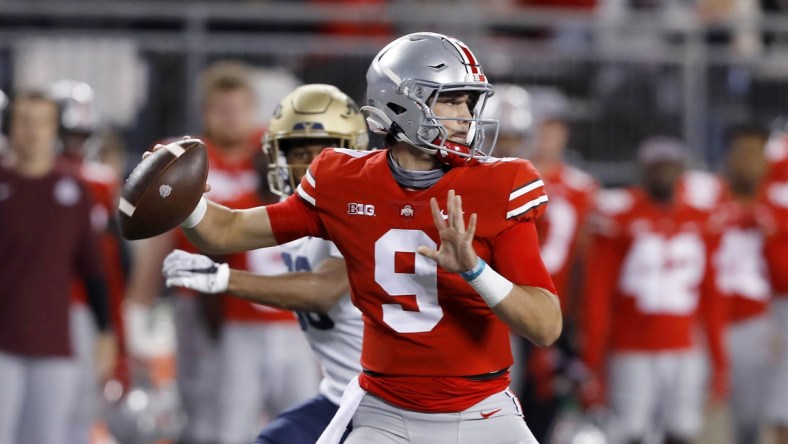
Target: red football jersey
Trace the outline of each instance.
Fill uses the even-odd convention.
[[[765,226],[769,221],[768,209],[757,203],[746,203],[738,201],[729,196],[719,204],[711,217],[711,223],[720,234],[715,246],[711,264],[714,269],[716,288],[726,299],[727,318],[731,322],[741,321],[766,312],[772,292],[766,263],[764,238]]]
[[[540,238],[540,247],[542,258],[556,286],[563,310],[567,310],[567,296],[571,267],[576,256],[578,235],[581,227],[583,227],[589,214],[598,185],[591,176],[571,166],[563,164],[543,176],[547,193],[550,197],[550,204],[543,217],[536,222]]]
[[[720,336],[722,321],[718,296],[713,287],[713,276],[707,266],[710,248],[714,241],[707,224],[708,213],[682,203],[667,207],[654,204],[640,189],[600,191],[597,203],[598,210],[590,227],[593,231],[586,269],[583,333],[586,341],[584,356],[590,368],[598,372],[602,369],[606,350],[627,351],[655,351],[688,348],[693,344],[693,324],[700,313],[706,317],[711,351],[716,363],[722,365],[723,357]]]
[[[376,376],[362,375],[362,386],[388,401],[405,408],[423,411],[459,411],[506,387],[508,377],[495,379],[491,384],[462,377],[499,371],[512,365],[508,326],[498,319],[477,293],[457,274],[443,271],[433,261],[415,253],[418,246],[438,247],[439,238],[430,209],[430,199],[434,197],[444,209],[448,191],[452,189],[461,196],[466,217],[473,213],[479,215],[474,244],[476,252],[498,272],[516,284],[540,287],[555,292],[551,279],[540,257],[534,221],[544,210],[547,199],[541,179],[529,162],[521,160],[496,160],[471,167],[452,168],[431,188],[416,191],[403,189],[394,179],[387,162],[387,150],[364,152],[340,149],[325,150],[312,164],[294,196],[282,203],[268,207],[272,227],[279,244],[310,234],[332,240],[346,259],[354,304],[362,311],[365,327],[361,366]]]

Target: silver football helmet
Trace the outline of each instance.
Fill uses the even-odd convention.
[[[59,80],[52,85],[51,92],[53,99],[57,101],[61,109],[61,125],[63,130],[67,132],[75,132],[87,134],[92,134],[98,127],[98,117],[94,101],[94,91],[92,87],[86,83],[72,80]]]
[[[367,73],[367,106],[362,107],[371,130],[378,133],[387,134],[433,155],[441,161],[450,165],[467,164],[470,159],[483,159],[490,155],[494,147],[498,127],[496,119],[482,119],[485,103],[494,91],[476,58],[464,43],[456,39],[436,33],[420,32],[404,36],[392,42],[376,55]],[[440,95],[453,92],[467,92],[471,94],[471,118],[447,118],[435,115],[433,107]],[[450,141],[443,123],[448,120],[470,121],[470,126],[465,145]]]
[[[528,135],[534,123],[534,118],[532,106],[532,97],[528,90],[521,86],[513,84],[498,84],[496,87],[496,94],[488,100],[487,109],[484,115],[499,121],[499,133],[502,135],[510,135],[524,137]]]

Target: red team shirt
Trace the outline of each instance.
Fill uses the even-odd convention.
[[[719,301],[724,304],[727,322],[739,322],[764,313],[768,310],[768,302],[772,292],[765,256],[765,234],[771,225],[772,216],[768,207],[760,202],[744,202],[736,200],[732,194],[725,180],[715,174],[696,170],[689,170],[682,177],[677,187],[677,196],[684,202],[709,214],[710,218],[710,227],[720,234],[714,240],[711,264],[714,270],[716,289],[725,299]]]
[[[735,200],[727,195],[715,210],[711,221],[721,232],[711,263],[715,271],[715,280],[718,291],[726,298],[725,302],[728,322],[738,322],[767,313],[769,300],[772,293],[765,255],[765,231],[770,219],[769,210],[757,202],[745,203]]]
[[[693,346],[693,328],[698,316],[703,315],[707,323],[710,351],[718,370],[725,366],[721,340],[723,321],[719,295],[714,289],[713,273],[708,265],[711,248],[717,243],[708,225],[708,213],[680,202],[670,207],[661,207],[650,201],[641,189],[601,191],[599,201],[599,214],[590,226],[593,232],[586,278],[584,317],[585,361],[591,369],[601,376],[607,350],[650,352],[687,349]]]
[[[463,410],[508,387],[508,373],[478,382],[464,377],[502,371],[512,364],[508,326],[498,319],[477,293],[457,274],[444,271],[432,261],[415,253],[419,245],[438,248],[439,236],[432,218],[429,201],[434,196],[444,209],[447,192],[453,188],[462,198],[466,217],[477,212],[478,223],[473,243],[476,252],[498,272],[516,284],[540,287],[555,293],[552,281],[540,257],[534,221],[544,210],[547,199],[541,179],[529,162],[521,160],[499,160],[470,167],[453,168],[431,188],[415,191],[403,189],[394,179],[387,161],[387,150],[365,152],[327,148],[314,160],[296,193],[286,201],[267,208],[272,228],[279,244],[308,235],[332,240],[346,259],[353,303],[364,313],[364,340],[361,362],[366,372],[359,378],[362,387],[392,404],[412,410],[430,412],[455,412]]]
[[[592,207],[593,201],[598,185],[591,176],[571,166],[563,164],[543,176],[547,193],[550,197],[550,205],[544,216],[536,221],[541,242],[540,249],[543,260],[555,284],[563,311],[567,311],[567,294],[572,264],[575,258],[579,230],[584,224]]]

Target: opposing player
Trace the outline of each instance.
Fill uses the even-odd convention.
[[[399,38],[384,48],[374,59],[367,74],[367,120],[372,130],[386,134],[387,149],[378,151],[325,150],[312,163],[293,196],[279,204],[237,212],[203,200],[182,225],[191,241],[205,251],[222,252],[262,247],[307,236],[330,238],[345,258],[354,302],[364,315],[363,373],[349,385],[333,426],[328,428],[328,443],[338,439],[350,414],[355,413],[348,443],[393,442],[430,442],[489,443],[534,442],[515,396],[507,390],[512,360],[508,336],[510,327],[542,347],[551,344],[561,332],[561,313],[553,284],[540,257],[534,221],[543,212],[547,199],[540,176],[527,161],[490,159],[484,152],[494,146],[495,121],[481,119],[486,99],[493,91],[474,55],[461,41],[438,34],[416,33]]]
[[[362,371],[360,361],[363,325],[360,311],[351,303],[345,262],[333,242],[309,236],[281,246],[285,262],[291,273],[277,276],[264,276],[230,268],[225,264],[216,264],[209,258],[176,250],[164,260],[164,273],[168,285],[178,285],[206,293],[230,293],[257,303],[298,311],[299,320],[310,344],[321,365],[324,377],[320,385],[320,395],[281,414],[262,431],[255,442],[261,444],[314,444],[337,411],[343,391],[350,381]],[[361,150],[367,147],[367,130],[365,122],[356,104],[337,88],[329,85],[312,84],[299,87],[282,100],[268,128],[264,147],[271,159],[269,183],[273,192],[284,197],[292,194],[313,159],[326,147],[341,147]],[[213,273],[204,273],[204,269],[212,269]]]

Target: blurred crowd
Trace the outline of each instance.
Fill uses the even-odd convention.
[[[513,334],[512,388],[520,395],[528,424],[541,443],[569,443],[582,434],[593,442],[693,442],[701,436],[707,406],[729,405],[731,442],[757,444],[768,429],[781,444],[788,440],[788,131],[769,122],[748,122],[725,129],[726,161],[718,171],[692,169],[691,151],[679,135],[654,133],[637,146],[638,181],[622,188],[602,188],[601,181],[567,160],[572,128],[572,103],[562,91],[552,87],[502,84],[486,112],[500,123],[494,156],[531,159],[545,181],[550,202],[539,224],[542,257],[556,283],[564,314],[564,333],[556,345],[541,349]],[[90,84],[62,79],[45,91],[16,91],[1,99],[3,140],[0,144],[0,387],[0,443],[249,443],[264,423],[317,392],[321,375],[294,313],[253,304],[238,299],[163,288],[161,260],[175,248],[194,251],[178,229],[148,240],[129,242],[120,237],[116,216],[120,186],[137,159],[129,156],[118,134],[101,125]],[[209,199],[233,208],[248,208],[278,201],[268,187],[269,161],[259,147],[267,124],[258,120],[253,68],[241,62],[224,61],[209,65],[200,78],[201,124],[209,158]],[[214,258],[235,268],[271,275],[288,271],[278,247]]]

